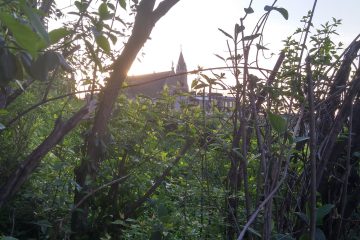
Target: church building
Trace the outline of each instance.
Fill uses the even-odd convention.
[[[175,72],[174,67],[172,67],[171,71],[162,72],[135,76],[127,76],[126,83],[128,86],[125,91],[125,94],[130,98],[134,98],[138,95],[144,95],[151,98],[155,99],[161,97],[161,94],[166,86],[171,94],[185,92],[189,92],[189,89],[187,81],[187,69],[185,61],[181,51],[180,54]]]

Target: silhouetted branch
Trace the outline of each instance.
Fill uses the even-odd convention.
[[[40,163],[41,159],[55,146],[61,141],[63,137],[76,127],[79,122],[87,115],[93,110],[94,104],[92,101],[76,113],[69,119],[65,122],[62,122],[59,118],[56,122],[53,130],[47,138],[35,149],[32,152],[8,178],[6,183],[0,188],[0,208],[15,194],[28,178],[37,167]]]

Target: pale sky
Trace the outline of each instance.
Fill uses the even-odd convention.
[[[225,65],[214,54],[226,55],[226,37],[217,28],[221,28],[232,34],[234,25],[244,13],[244,7],[248,6],[250,0],[181,0],[156,25],[151,35],[152,39],[148,41],[143,49],[146,57],[141,57],[141,63],[135,61],[129,75],[135,74],[157,72],[170,70],[172,62],[176,64],[181,48],[189,70],[196,69],[198,65],[205,67],[213,67]],[[332,21],[332,17],[344,20],[338,30],[339,35],[338,40],[346,44],[350,43],[360,32],[360,0],[318,0],[314,21],[315,28],[326,21]],[[289,20],[285,20],[278,12],[273,12],[267,24],[267,30],[264,35],[264,40],[271,52],[278,53],[282,45],[281,41],[295,31],[297,27],[303,27],[299,20],[312,8],[313,0],[279,0],[275,6],[287,8],[289,15]],[[246,30],[245,35],[249,35],[255,23],[264,12],[264,5],[271,5],[273,1],[267,0],[253,0],[254,14],[249,15],[245,23]]]

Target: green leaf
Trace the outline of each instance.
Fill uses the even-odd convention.
[[[358,151],[357,151],[353,153],[354,158],[355,157],[360,158],[360,152]]]
[[[20,7],[29,19],[30,23],[33,27],[40,35],[43,39],[46,44],[49,45],[50,43],[50,39],[48,33],[40,19],[38,14],[30,7],[29,7],[27,2],[25,0],[21,0],[20,3]]]
[[[7,86],[9,82],[15,78],[17,73],[18,68],[16,56],[6,49],[4,49],[0,54],[0,86],[4,86],[3,87]]]
[[[87,2],[74,1],[76,2],[74,3],[77,8],[78,8],[79,12],[83,12],[86,11],[86,10],[89,5]]]
[[[246,8],[244,8],[245,13],[248,14],[254,13],[254,10],[250,7]]]
[[[316,228],[315,237],[316,240],[326,240],[326,237],[324,233],[320,228]]]
[[[49,33],[50,40],[50,44],[54,44],[57,43],[63,38],[67,36],[72,33],[72,31],[65,28],[57,28],[59,29],[55,29],[50,32]]]
[[[119,0],[119,3],[122,8],[126,10],[126,0]]]
[[[115,45],[117,41],[117,37],[114,35],[109,33],[107,34],[113,44]]]
[[[103,2],[99,7],[98,10],[98,12],[101,18],[103,15],[107,15],[109,11],[108,12],[108,7],[106,3]]]
[[[16,79],[15,81],[21,89],[25,92],[25,90],[20,81]]]
[[[159,204],[158,208],[157,209],[157,213],[159,218],[162,219],[168,215],[168,210],[164,204]]]
[[[4,116],[10,113],[9,112],[9,111],[5,109],[0,109],[0,116]]]
[[[310,240],[310,237],[308,232],[306,233],[304,233],[304,234],[300,236],[299,240]]]
[[[109,54],[111,49],[110,48],[110,44],[106,37],[102,35],[98,35],[100,36],[96,36],[96,42],[100,48],[104,50],[105,53]]]
[[[326,215],[330,213],[330,212],[334,207],[334,205],[332,204],[326,204],[322,206],[316,210],[316,224],[317,226],[321,226],[323,224],[323,220]]]
[[[220,31],[226,36],[232,39],[234,38],[229,34],[220,28],[217,29]]]
[[[301,136],[300,137],[296,137],[295,139],[295,143],[302,142],[302,141],[306,141],[310,138],[309,137]]]
[[[102,3],[99,7],[98,11],[100,18],[100,19],[104,19],[108,17],[109,13],[107,4],[106,3]]]
[[[11,15],[7,13],[0,12],[0,19],[2,23],[6,25],[12,33],[16,41],[19,45],[21,47],[28,51],[31,55],[35,56],[38,50],[39,50],[46,45],[43,39],[38,36],[29,26],[21,23]]]
[[[1,238],[0,236],[0,240],[17,240],[19,239],[9,236],[2,236]]]
[[[211,83],[211,80],[208,76],[204,74],[200,74],[202,78],[203,77],[208,83]]]
[[[270,124],[275,131],[279,134],[284,134],[287,128],[287,123],[285,119],[279,115],[274,114],[270,112],[268,112],[268,117]]]
[[[289,16],[288,11],[284,8],[280,8],[274,7],[273,9],[277,11],[287,20],[288,20]]]
[[[192,89],[199,89],[210,86],[204,83],[201,83],[197,85]]]
[[[126,226],[127,224],[122,220],[118,220],[120,219],[116,220],[112,222],[111,223],[111,224],[120,225]]]
[[[191,88],[194,88],[196,85],[197,87],[198,81],[196,78],[195,80],[193,80],[191,84]]]
[[[90,54],[91,58],[98,66],[100,70],[101,72],[102,70],[102,64],[99,58],[98,57],[95,52],[92,44],[86,40],[85,39],[85,44],[87,49]]]

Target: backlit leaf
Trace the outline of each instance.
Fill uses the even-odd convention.
[[[332,204],[326,204],[320,207],[316,210],[316,225],[318,226],[323,224],[323,220],[326,215],[330,213],[330,212],[334,207],[334,205]]]
[[[126,10],[126,0],[119,0],[119,3],[122,8]]]
[[[326,240],[326,237],[324,233],[320,228],[316,228],[315,237],[316,240]]]
[[[204,83],[201,83],[197,85],[193,88],[196,89],[200,89],[206,87],[208,87],[208,85]]]
[[[198,80],[194,79],[196,80],[193,80],[191,84],[191,88],[193,88],[198,84]]]
[[[101,71],[102,69],[102,64],[99,58],[98,57],[95,52],[92,44],[86,40],[85,39],[85,44],[87,49],[90,54],[91,60],[93,60],[98,66]]]
[[[8,27],[19,46],[23,48],[33,55],[33,56],[36,55],[37,51],[41,49],[45,44],[44,40],[39,36],[27,25],[21,23],[11,15],[3,12],[0,12],[0,19],[2,23]]]
[[[50,32],[49,31],[50,43],[53,44],[58,43],[61,39],[67,36],[73,32],[65,28],[57,28],[59,29],[55,29]]]
[[[50,44],[50,39],[48,33],[40,19],[38,14],[28,5],[27,1],[23,0],[21,0],[20,3],[20,7],[29,19],[30,21],[30,23],[33,27],[40,35],[44,40],[47,45]]]
[[[268,112],[268,118],[271,126],[277,133],[282,134],[286,131],[287,127],[287,123],[285,119],[279,115],[274,114],[270,112]]]
[[[103,19],[109,14],[108,7],[106,3],[102,3],[99,7],[98,12],[101,19]]]
[[[100,36],[96,36],[96,42],[100,48],[104,50],[105,53],[109,54],[111,49],[110,48],[110,44],[106,37],[102,35],[98,35]]]

